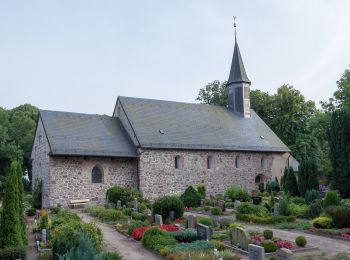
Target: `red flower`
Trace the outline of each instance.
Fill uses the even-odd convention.
[[[344,233],[343,234],[342,232],[341,237],[345,239],[350,240],[350,234]]]
[[[152,227],[149,226],[145,226],[143,227],[135,228],[132,233],[131,236],[132,234],[133,239],[137,240],[141,240],[143,236],[143,235],[145,232],[146,231]]]
[[[257,235],[253,236],[251,236],[251,239],[253,243],[259,245],[262,241],[263,240],[261,236]]]
[[[161,229],[169,232],[178,231],[179,229],[180,228],[176,226],[171,224],[165,224],[160,226]]]
[[[280,248],[284,248],[291,249],[293,248],[293,244],[291,242],[287,241],[280,240],[276,242],[276,245]]]
[[[185,223],[185,219],[181,218],[183,219],[176,219],[175,222],[178,223]]]

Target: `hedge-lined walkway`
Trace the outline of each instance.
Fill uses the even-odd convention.
[[[92,217],[89,215],[80,211],[76,212],[82,219],[85,223],[94,222],[98,225],[101,230],[103,234],[106,251],[118,251],[122,255],[124,259],[131,260],[143,260],[162,259],[161,257],[154,253],[144,248],[141,243],[136,241],[121,234],[114,229],[110,225],[103,223],[99,222],[96,218]]]

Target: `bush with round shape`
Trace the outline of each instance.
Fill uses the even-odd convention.
[[[326,211],[328,215],[330,215],[332,219],[335,226],[335,227],[340,228],[346,228],[350,227],[350,208],[339,206],[329,206]]]
[[[184,207],[183,203],[178,196],[165,196],[158,199],[157,199],[153,205],[153,214],[158,214],[162,215],[163,219],[167,219],[170,211],[175,211],[175,218],[182,218],[182,217],[184,213]]]
[[[209,226],[210,227],[214,226],[214,224],[213,220],[209,217],[199,217],[198,219],[197,217],[197,222],[203,225]]]
[[[184,206],[187,207],[199,207],[201,204],[201,200],[202,198],[200,194],[191,186],[189,186],[185,191],[180,197],[180,198],[182,201]]]
[[[259,217],[264,217],[269,216],[269,213],[267,209],[263,206],[258,205],[254,205],[250,203],[244,202],[246,203],[240,203],[242,204],[238,207],[237,212],[241,214],[253,214]]]
[[[117,205],[117,201],[120,200],[122,204],[122,205],[126,205],[130,202],[135,198],[140,198],[141,196],[140,192],[136,189],[129,187],[125,188],[125,187],[114,186],[116,187],[112,187],[107,190],[106,195],[108,199],[108,201]]]
[[[201,184],[198,184],[197,188],[198,192],[204,200],[205,196],[206,198],[206,187],[204,183],[199,183]]]
[[[233,186],[229,188],[228,188],[225,193],[232,201],[238,200],[242,202],[246,202],[250,201],[250,195],[246,188],[241,187],[237,186]]]
[[[325,209],[330,206],[339,206],[341,202],[341,200],[337,193],[332,191],[331,191],[326,194],[326,195],[323,202],[323,205]]]
[[[322,201],[321,199],[317,199],[311,203],[309,207],[309,214],[308,212],[309,217],[313,219],[314,218],[319,217],[323,210],[322,205]]]
[[[332,224],[332,219],[328,217],[317,217],[319,218],[315,218],[312,222],[313,226],[316,228],[327,229],[331,228]]]
[[[280,186],[278,182],[276,181],[271,181],[271,183],[270,181],[266,187],[267,192],[271,193],[273,191],[277,192],[280,191]]]
[[[321,198],[320,197],[320,195],[319,191],[313,189],[311,190],[307,190],[305,195],[305,199],[306,203],[310,204],[311,203],[317,199]]]
[[[260,246],[264,247],[266,253],[269,253],[277,251],[278,247],[273,241],[262,241],[260,244]]]
[[[212,215],[222,215],[223,214],[221,208],[217,207],[212,207],[211,210]]]
[[[305,237],[303,236],[298,236],[297,238],[296,236],[295,243],[300,247],[305,247],[307,243],[307,241]]]
[[[263,233],[264,238],[267,239],[272,239],[273,237],[273,231],[271,230],[264,230]]]

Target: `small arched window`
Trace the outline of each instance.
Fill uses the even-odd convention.
[[[240,168],[241,167],[241,163],[240,156],[236,156],[235,161],[235,166],[236,168]]]
[[[264,155],[261,159],[261,168],[263,169],[267,169],[267,159]]]
[[[208,156],[207,159],[207,169],[213,169],[214,167],[214,160],[213,156]]]
[[[183,159],[180,155],[176,155],[178,156],[175,156],[175,169],[182,169],[183,167]]]
[[[255,179],[255,183],[257,183],[257,184],[262,182],[263,180],[262,175],[257,175]]]
[[[102,168],[98,166],[96,166],[92,169],[92,173],[91,177],[92,183],[103,183],[103,175]]]

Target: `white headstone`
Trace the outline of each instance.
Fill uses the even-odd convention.
[[[258,246],[259,245],[249,244],[248,247],[249,260],[264,260],[265,258],[265,252],[264,247]]]
[[[155,224],[158,225],[163,225],[162,215],[156,214],[155,215]]]
[[[242,203],[238,200],[235,200],[234,205],[234,209],[237,210],[237,209],[241,204]]]

